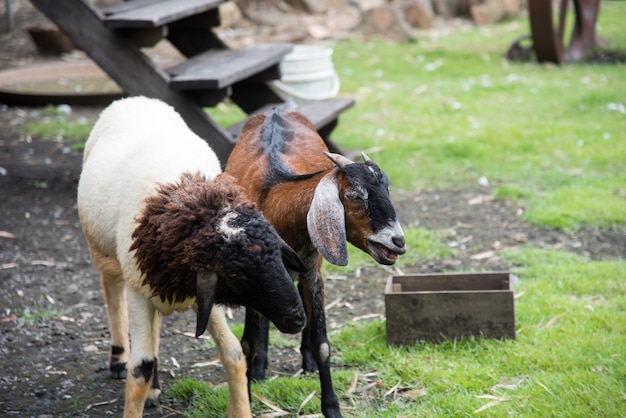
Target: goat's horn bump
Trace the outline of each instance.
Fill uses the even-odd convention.
[[[363,156],[364,163],[371,162],[373,161],[364,153],[366,152],[361,152],[362,158]]]
[[[342,169],[346,166],[350,164],[354,164],[354,162],[348,158],[336,153],[324,152],[327,157],[332,161],[340,168]]]

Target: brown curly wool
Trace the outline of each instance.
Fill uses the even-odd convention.
[[[217,259],[220,254],[218,246],[224,243],[224,238],[216,231],[221,220],[228,212],[239,212],[252,213],[255,206],[245,199],[243,192],[229,175],[221,174],[213,179],[208,179],[199,172],[193,173],[185,172],[177,183],[159,184],[156,194],[146,199],[143,214],[137,219],[138,225],[132,234],[133,242],[129,250],[136,250],[135,257],[144,278],[142,285],[148,285],[163,302],[179,302],[196,296],[196,272],[200,269],[215,271],[222,270],[222,260]]]

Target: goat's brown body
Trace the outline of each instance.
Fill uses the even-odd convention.
[[[332,169],[335,165],[322,153],[329,150],[308,119],[295,112],[291,114],[295,122],[288,127],[294,133],[281,155],[283,163],[296,175],[318,174],[310,178],[296,182],[279,183],[268,189],[265,183],[270,163],[265,147],[257,139],[266,116],[265,114],[256,115],[249,120],[231,155],[225,171],[237,179],[246,179],[239,184],[251,200],[258,203],[265,216],[285,241],[301,255],[317,256],[317,252],[308,235],[306,224],[307,215],[315,189],[324,173]],[[300,156],[304,153],[311,158],[304,159]]]
[[[322,397],[322,411],[327,418],[341,417],[338,400],[333,388],[330,370],[330,345],[326,334],[324,282],[321,273],[322,255],[334,264],[345,265],[347,261],[346,239],[384,264],[393,264],[397,255],[404,253],[404,239],[389,198],[388,178],[368,158],[364,164],[356,164],[344,157],[328,153],[327,147],[309,120],[296,111],[276,109],[271,112],[254,116],[248,120],[227,163],[225,172],[236,178],[248,196],[255,202],[280,235],[300,256],[309,269],[298,276],[300,293],[307,311],[308,324],[303,332],[301,349],[304,370],[308,372],[319,369]],[[249,380],[264,379],[267,362],[267,321],[247,309],[242,345],[247,356]],[[373,204],[368,207],[368,192]]]

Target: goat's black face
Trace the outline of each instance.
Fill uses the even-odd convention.
[[[342,170],[345,177],[344,187],[340,187],[341,197],[346,214],[346,222],[347,238],[349,242],[371,255],[376,261],[382,264],[393,264],[399,255],[406,252],[404,235],[397,219],[396,213],[390,198],[390,181],[386,174],[371,160],[364,162],[345,165]]]
[[[306,317],[300,296],[283,262],[287,263],[288,267],[301,271],[305,267],[297,254],[281,240],[273,228],[259,213],[251,209],[226,214],[216,228],[223,241],[218,245],[216,259],[220,261],[214,266],[219,279],[216,294],[216,302],[242,305],[254,308],[269,319],[283,332],[292,333],[299,332],[306,324]]]

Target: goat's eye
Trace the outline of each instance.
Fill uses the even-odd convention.
[[[349,192],[347,193],[346,194],[346,198],[349,200],[356,200],[360,198],[361,198],[357,193],[353,192]]]
[[[359,201],[360,203],[364,203],[366,199],[364,198],[366,197],[361,194],[356,192],[348,192],[347,194],[346,192],[346,197],[348,200],[355,201]]]

